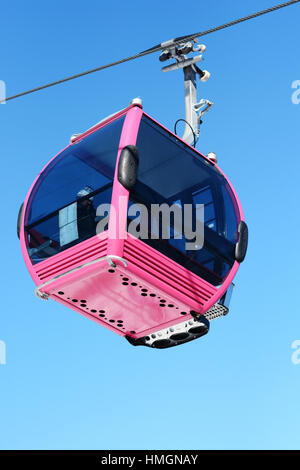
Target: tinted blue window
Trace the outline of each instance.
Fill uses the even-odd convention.
[[[88,136],[81,141],[70,146],[55,158],[40,176],[32,192],[32,196],[27,207],[27,223],[25,228],[28,234],[28,248],[31,259],[35,263],[55,254],[96,234],[96,208],[102,203],[110,203],[116,160],[121,132],[125,117],[124,116]]]
[[[147,238],[143,240],[148,244],[214,285],[220,285],[234,262],[234,251],[237,234],[237,221],[233,203],[233,196],[226,180],[217,169],[189,147],[144,115],[140,127],[137,142],[140,158],[137,182],[130,196],[130,204],[137,203],[143,204],[150,209],[151,204],[176,204],[184,208],[185,204],[193,204],[193,217],[196,218],[196,204],[204,204],[204,247],[199,250],[186,250],[186,240],[184,236],[180,239],[174,238],[175,231],[171,220],[170,227],[171,238],[167,240],[162,237],[155,239]],[[153,232],[153,227],[149,223],[149,234]]]

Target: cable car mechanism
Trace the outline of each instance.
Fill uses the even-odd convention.
[[[169,41],[162,45],[161,61],[176,60],[163,68],[164,72],[182,68],[184,73],[185,99],[185,130],[181,139],[144,112],[139,98],[133,100],[127,108],[107,118],[81,134],[73,134],[68,146],[47,164],[33,183],[18,215],[18,233],[25,262],[36,285],[35,293],[41,300],[50,298],[83,315],[124,337],[132,344],[162,349],[181,344],[205,335],[209,329],[209,321],[228,314],[234,278],[247,250],[248,232],[240,202],[230,182],[219,167],[214,152],[204,156],[194,148],[199,136],[203,116],[214,104],[207,100],[197,101],[197,78],[204,82],[209,78],[209,73],[197,67],[206,48],[191,41],[179,44]],[[177,211],[185,222],[179,227],[175,220]],[[188,233],[179,233],[183,224]],[[197,238],[200,230],[202,234],[201,244]],[[159,224],[165,211],[164,225]]]

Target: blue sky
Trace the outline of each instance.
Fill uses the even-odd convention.
[[[2,251],[0,337],[7,347],[7,365],[0,365],[0,449],[300,449],[299,404],[300,366],[292,363],[292,342],[300,340],[299,281],[299,197],[300,143],[299,139],[300,105],[292,104],[292,81],[300,80],[299,59],[300,4],[206,37],[205,67],[213,74],[211,80],[199,88],[200,96],[215,101],[215,107],[205,119],[198,148],[203,153],[216,151],[220,165],[232,181],[241,199],[250,231],[249,255],[238,273],[229,316],[212,323],[209,335],[181,347],[163,351],[132,347],[118,336],[52,301],[43,303],[33,295],[34,286],[24,264],[16,234],[16,221],[18,210],[34,178],[48,160],[68,143],[70,135],[84,130],[107,115],[126,106],[136,96],[142,96],[145,111],[173,130],[175,120],[184,116],[183,81],[181,72],[161,74],[158,56],[154,55],[13,101],[0,106],[0,130],[2,229],[0,234]],[[8,95],[127,56],[174,37],[202,30],[270,6],[277,0],[212,0],[188,4],[178,0],[113,2],[65,0],[48,3],[28,0],[9,2],[1,6],[0,53],[0,79],[6,82]]]

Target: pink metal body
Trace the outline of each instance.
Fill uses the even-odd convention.
[[[108,230],[35,265],[31,263],[27,250],[24,229],[26,222],[26,210],[32,191],[36,191],[39,175],[31,187],[25,200],[20,235],[21,246],[26,265],[36,285],[40,286],[48,282],[50,283],[39,289],[50,296],[49,297],[100,324],[122,336],[129,335],[136,339],[166,327],[172,326],[190,317],[191,309],[201,314],[206,312],[222,297],[232,282],[240,263],[235,262],[222,285],[218,288],[212,285],[159,252],[126,232],[126,223],[129,192],[119,183],[116,169],[114,179],[113,190],[111,203],[115,210],[117,218],[110,218]],[[132,105],[121,112],[80,135],[71,145],[123,115],[126,114],[120,140],[117,161],[123,148],[127,145],[135,145],[143,110],[138,105]],[[231,189],[238,222],[244,219],[242,208],[234,189],[228,179],[226,179]],[[107,258],[85,266],[81,266],[109,255],[121,257],[128,263],[126,268],[121,261],[116,260],[114,269],[109,265]],[[119,211],[119,199],[122,199],[121,211]],[[207,158],[192,147],[202,158]]]

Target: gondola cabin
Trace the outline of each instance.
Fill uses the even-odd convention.
[[[101,122],[82,134],[73,136],[68,146],[48,163],[35,180],[20,210],[18,222],[18,232],[26,265],[36,285],[36,294],[43,299],[52,299],[126,338],[133,344],[161,348],[178,345],[208,333],[210,320],[227,313],[234,278],[246,252],[247,242],[247,229],[239,200],[230,182],[215,162],[200,153],[146,114],[138,100],[122,111]]]

